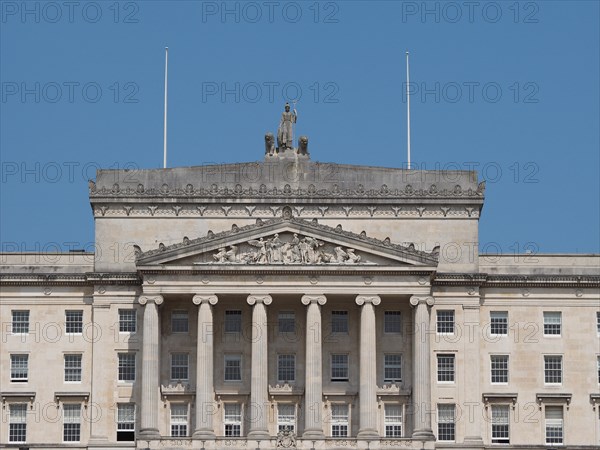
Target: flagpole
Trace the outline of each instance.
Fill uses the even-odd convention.
[[[167,168],[167,114],[168,76],[168,47],[165,47],[165,66],[164,89],[164,153],[163,168]]]
[[[407,162],[407,168],[411,170],[411,149],[410,126],[410,91],[409,84],[410,86],[409,69],[409,53],[407,50],[406,55],[406,65],[407,85],[406,83],[407,89],[407,155],[408,153]]]

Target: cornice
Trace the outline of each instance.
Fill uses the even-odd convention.
[[[4,273],[0,274],[0,285],[9,286],[41,285],[46,286],[92,286],[97,284],[114,285],[141,285],[141,279],[137,273],[96,273],[74,274],[36,274]]]
[[[459,273],[455,274],[447,273],[437,273],[432,280],[432,286],[477,286],[485,288],[498,287],[538,288],[536,287],[596,288],[600,287],[600,276],[590,275],[556,275],[548,274],[526,275],[492,275],[485,273],[477,273],[473,274]]]

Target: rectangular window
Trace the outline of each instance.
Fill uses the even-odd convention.
[[[189,353],[173,353],[171,356],[171,380],[189,380]]]
[[[384,354],[384,382],[398,382],[402,381],[401,370],[402,363],[402,359],[400,354]]]
[[[384,333],[401,333],[401,311],[384,311]]]
[[[455,355],[451,354],[437,354],[437,378],[438,382],[449,382],[453,383],[455,380]]]
[[[296,429],[296,410],[295,405],[291,404],[278,404],[278,431],[289,431],[295,433]]]
[[[295,313],[292,311],[281,311],[278,315],[278,329],[280,333],[295,333]]]
[[[438,404],[438,441],[455,441],[455,404]]]
[[[241,333],[242,329],[242,310],[225,310],[225,333]]]
[[[291,354],[279,354],[278,357],[278,381],[283,382],[295,382],[295,355]]]
[[[9,443],[22,443],[26,442],[26,433],[27,423],[26,418],[27,408],[27,404],[10,404],[9,409]]]
[[[29,334],[29,310],[16,310],[12,312],[12,325],[11,332],[14,334]]]
[[[331,354],[331,381],[348,381],[349,377],[348,372],[349,368],[348,361],[348,354]]]
[[[496,336],[506,336],[508,333],[508,312],[504,311],[490,311],[490,331],[491,335]]]
[[[545,436],[546,444],[563,444],[563,406],[545,406]]]
[[[188,311],[182,310],[177,310],[172,312],[171,317],[171,327],[172,333],[189,333],[189,320]]]
[[[135,441],[135,403],[117,403],[117,441]]]
[[[187,437],[188,433],[188,408],[187,404],[171,404],[171,437]]]
[[[77,403],[78,404],[63,404],[63,442],[79,442],[81,434],[81,404]]]
[[[600,356],[598,357],[597,358],[597,378],[599,385],[600,383]]]
[[[544,336],[561,336],[561,312],[543,312],[544,322]]]
[[[438,334],[454,334],[455,318],[455,314],[454,310],[438,310],[437,315],[436,330]]]
[[[117,441],[135,441],[135,403],[119,403],[117,406]]]
[[[600,312],[598,312],[596,313],[597,325],[597,334],[600,335]]]
[[[509,356],[507,355],[490,355],[491,362],[491,383],[496,383],[503,384],[508,383],[508,378],[509,370],[508,366]]]
[[[135,381],[136,375],[136,357],[135,353],[118,353],[118,381],[125,381],[130,382]]]
[[[331,404],[331,437],[345,437],[349,436],[349,412],[348,405],[344,404]]]
[[[562,356],[558,355],[544,355],[544,380],[546,384],[558,384],[562,383]]]
[[[241,355],[224,355],[224,381],[242,381],[241,372]]]
[[[332,333],[348,333],[349,328],[348,325],[348,311],[331,311],[331,329]]]
[[[66,326],[65,329],[67,334],[81,334],[83,329],[83,310],[67,310],[65,313]]]
[[[227,437],[237,437],[241,436],[242,428],[242,424],[241,405],[234,403],[225,403],[224,408],[224,435]]]
[[[402,437],[402,405],[394,405],[386,404],[385,407],[385,437],[398,438]]]
[[[124,333],[135,333],[137,328],[137,314],[135,309],[119,309],[119,332]]]
[[[492,413],[492,444],[510,444],[509,433],[509,405],[492,405],[491,411]]]
[[[82,374],[82,354],[65,354],[64,357],[64,382],[81,382]]]
[[[28,382],[28,355],[18,354],[11,354],[11,371],[10,376],[12,382]]]

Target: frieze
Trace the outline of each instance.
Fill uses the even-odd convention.
[[[99,205],[94,208],[94,217],[179,217],[234,218],[271,217],[281,217],[285,209],[280,206],[237,206],[215,205],[205,206],[164,204],[160,205],[125,205]],[[311,217],[344,218],[430,218],[434,217],[443,218],[479,218],[479,210],[475,208],[458,206],[454,207],[424,207],[420,206],[400,207],[383,205],[379,206],[321,206],[293,207],[293,217],[313,218]]]
[[[403,188],[390,188],[384,184],[378,189],[366,189],[361,183],[354,188],[342,189],[336,183],[329,189],[319,188],[312,184],[305,188],[301,187],[294,188],[288,184],[279,187],[262,184],[257,188],[252,186],[246,188],[240,184],[233,186],[220,186],[215,183],[208,187],[196,187],[189,183],[185,186],[171,186],[165,182],[160,188],[154,187],[146,187],[141,183],[134,187],[130,186],[122,187],[116,182],[110,187],[105,186],[98,188],[94,182],[90,180],[89,187],[89,194],[91,198],[107,197],[120,198],[180,197],[185,198],[247,198],[290,197],[365,198],[470,198],[483,199],[485,191],[485,182],[480,182],[476,190],[472,188],[464,189],[458,184],[452,189],[439,189],[434,183],[425,188],[421,187],[415,188],[410,184],[406,184]]]

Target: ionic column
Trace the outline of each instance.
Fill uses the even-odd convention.
[[[381,300],[379,296],[374,296],[358,295],[355,300],[357,305],[361,306],[360,325],[360,376],[359,399],[359,427],[358,438],[374,438],[379,436],[377,429],[377,397],[376,392],[377,388],[376,381],[376,323],[374,307],[380,304]]]
[[[301,300],[304,305],[308,306],[307,310],[306,327],[306,352],[305,375],[305,425],[303,438],[316,440],[324,438],[322,414],[322,339],[321,332],[322,328],[320,307],[326,303],[326,297],[323,295],[304,295]]]
[[[217,295],[195,295],[192,300],[194,304],[199,305],[198,316],[197,352],[196,371],[196,424],[193,439],[215,439],[213,423],[213,416],[215,412],[213,362],[214,357],[213,350],[213,315],[212,308],[218,301]]]
[[[250,431],[247,438],[256,439],[269,439],[268,424],[268,351],[267,320],[266,307],[272,303],[272,297],[268,295],[249,295],[247,299],[248,304],[253,306],[252,321],[252,350],[251,373],[251,402],[249,410],[250,422]]]
[[[151,296],[140,296],[138,300],[140,304],[144,306],[143,322],[142,349],[142,385],[141,408],[141,421],[140,438],[147,439],[161,438],[158,427],[159,421],[159,374],[160,332],[158,306],[162,304],[164,300],[161,295],[153,295]]]
[[[429,337],[430,315],[430,311],[429,307],[434,304],[434,298],[429,296],[420,297],[416,296],[411,296],[410,303],[414,308],[414,327],[417,332],[413,338],[413,402],[418,413],[414,415],[414,426],[412,438],[423,441],[435,439],[431,426],[430,356],[430,342]]]

